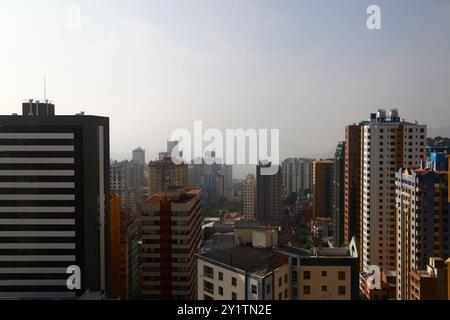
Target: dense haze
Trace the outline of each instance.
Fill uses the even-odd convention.
[[[329,153],[343,137],[344,125],[364,119],[378,108],[399,108],[401,117],[427,124],[432,128],[449,127],[450,114],[450,2],[445,0],[348,1],[286,0],[276,1],[238,0],[120,1],[0,0],[0,83],[2,100],[1,114],[20,112],[20,104],[24,98],[41,98],[43,94],[43,73],[47,79],[47,97],[55,102],[57,114],[73,114],[80,111],[111,117],[111,151],[114,158],[130,157],[132,148],[140,146],[149,151],[148,159],[153,158],[164,149],[172,131],[178,128],[193,129],[194,120],[202,120],[206,128],[276,128],[281,130],[281,157],[300,156]],[[375,2],[382,8],[382,30],[369,31],[366,26],[367,7]],[[79,28],[70,23],[73,4],[81,11]]]

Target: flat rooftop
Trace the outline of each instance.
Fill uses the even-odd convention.
[[[225,250],[218,250],[200,254],[199,256],[242,270],[259,277],[263,277],[269,274],[275,270],[288,263],[287,257],[272,250],[260,249],[247,246],[235,246]]]

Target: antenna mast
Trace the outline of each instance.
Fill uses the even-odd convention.
[[[47,104],[46,91],[46,77],[44,72],[44,100]]]

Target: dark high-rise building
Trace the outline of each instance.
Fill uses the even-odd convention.
[[[333,201],[334,193],[333,188],[334,166],[334,160],[318,160],[313,162],[313,183],[314,205],[314,218],[330,218],[332,214],[333,208]]]
[[[261,221],[274,222],[280,221],[282,213],[282,175],[280,165],[278,172],[272,175],[263,175],[260,169],[266,168],[270,168],[271,164],[270,163],[266,165],[261,164],[257,166],[257,202],[256,219]]]
[[[333,188],[334,193],[333,202],[332,218],[333,228],[333,237],[335,245],[339,245],[343,244],[344,240],[344,180],[345,158],[345,142],[340,142],[337,147],[334,160],[334,165]]]
[[[360,234],[362,218],[361,200],[362,180],[361,176],[362,152],[362,124],[354,124],[346,126],[345,133],[345,156],[344,189],[344,244],[348,245],[354,236],[356,240],[361,254],[362,246]]]
[[[108,217],[109,207],[109,119],[104,117],[86,116],[82,113],[74,116],[56,116],[54,105],[47,101],[43,102],[29,100],[23,104],[23,115],[0,116],[0,297],[51,299],[56,298],[76,298],[87,292],[103,294],[109,292],[110,272],[107,262],[110,256],[109,247]],[[79,266],[81,273],[81,289],[70,290],[66,284],[70,274],[66,273],[68,266]]]
[[[144,150],[140,147],[132,151],[132,168],[131,173],[133,177],[132,181],[134,182],[135,186],[145,186],[146,184],[145,173],[145,150]]]

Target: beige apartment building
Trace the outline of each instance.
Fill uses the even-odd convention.
[[[250,245],[241,245],[235,244],[231,247],[198,254],[197,265],[197,300],[291,300],[288,258],[284,255],[277,253],[274,249],[275,242],[270,229],[263,229],[256,227],[252,232],[249,227],[241,229],[235,239],[246,238],[245,243],[250,239]]]
[[[244,218],[248,220],[254,220],[256,216],[256,179],[254,175],[250,174],[249,174],[246,179],[244,183],[243,190],[243,210]]]
[[[359,262],[358,258],[351,255],[349,248],[314,248],[311,250],[290,246],[280,246],[278,252],[289,257],[292,298],[294,300],[355,300],[359,299]]]
[[[166,156],[161,160],[151,161],[149,164],[149,195],[151,196],[160,191],[166,188],[171,187],[186,187],[188,182],[188,164],[183,164],[177,165],[172,162],[172,158],[170,156]]]

